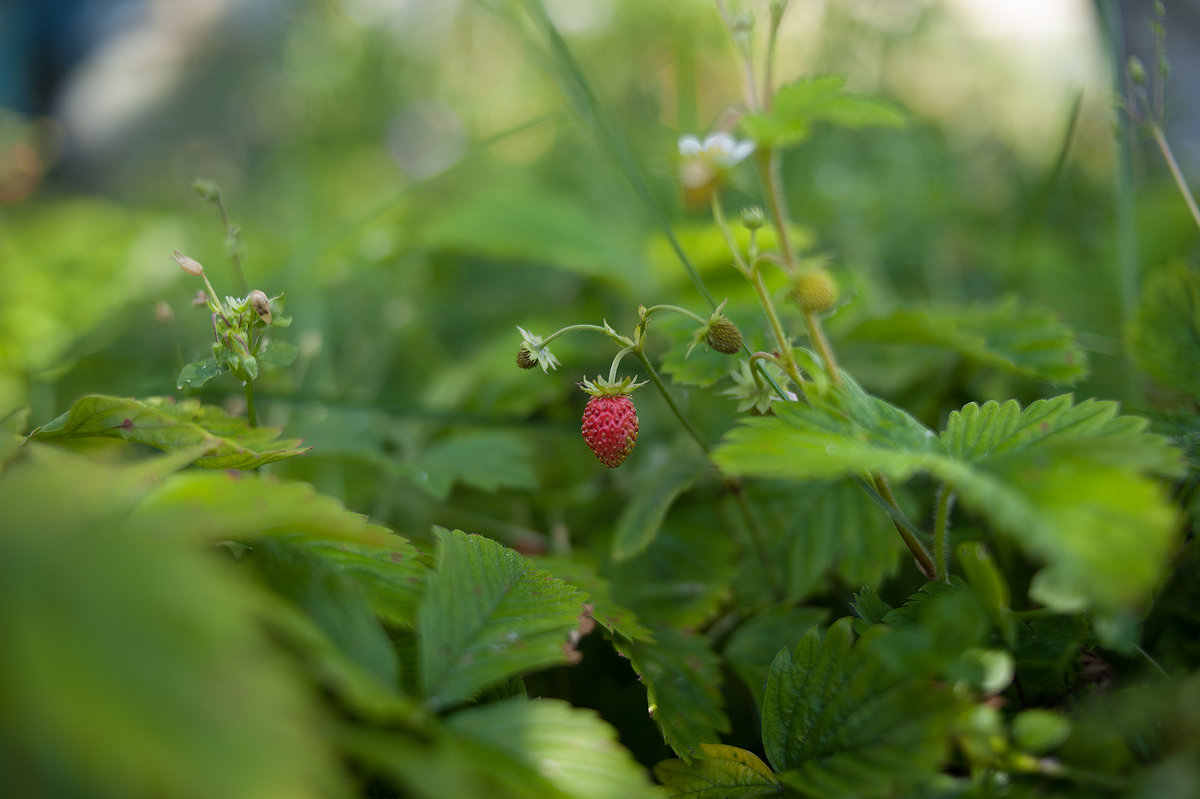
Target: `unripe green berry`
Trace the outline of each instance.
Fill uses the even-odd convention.
[[[805,312],[823,312],[832,309],[838,301],[839,293],[837,283],[829,272],[823,268],[802,274],[794,283],[790,295],[799,308]]]
[[[720,316],[709,323],[704,339],[706,344],[715,351],[726,354],[736,354],[741,351],[743,344],[743,338],[737,326],[726,317]]]
[[[537,365],[537,361],[527,347],[523,346],[519,349],[516,358],[516,364],[522,369],[532,369]]]

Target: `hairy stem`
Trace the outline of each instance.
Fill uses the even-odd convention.
[[[672,412],[680,422],[684,428],[707,456],[710,452],[710,447],[700,434],[679,408],[667,387],[643,351],[639,349],[632,350]]]
[[[252,428],[257,428],[258,424],[255,403],[255,398],[253,382],[248,380],[244,384],[244,389],[247,406],[247,416],[249,424]]]
[[[1198,228],[1200,228],[1200,208],[1188,186],[1171,148],[1159,124],[1153,122],[1150,127],[1152,134],[1159,149],[1178,188],[1186,203],[1190,213]]]
[[[747,524],[756,553],[762,565],[773,594],[777,600],[783,601],[785,594],[784,587],[776,559],[772,557],[767,544],[767,537],[754,512],[751,504],[746,496],[743,483],[738,478],[727,478],[725,482],[726,488],[733,494],[739,505]]]
[[[938,488],[934,535],[934,552],[936,579],[941,582],[949,582],[949,577],[947,561],[947,552],[949,541],[949,518],[954,499],[954,493],[948,484],[944,483]]]
[[[918,566],[927,579],[936,579],[937,570],[933,560],[928,551],[908,526],[900,522],[903,514],[886,478],[881,475],[872,475],[870,479],[874,488],[886,503],[897,511],[897,515],[889,514],[898,533],[916,561]]]
[[[830,378],[835,386],[842,387],[842,382],[837,360],[824,332],[820,319],[814,311],[804,311],[804,318],[807,330],[811,339],[827,369]]]

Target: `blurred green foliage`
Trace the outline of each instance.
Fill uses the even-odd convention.
[[[805,74],[846,73],[852,93],[833,121],[888,121],[904,107],[905,129],[851,129],[760,117],[782,139],[807,138],[782,163],[795,247],[837,273],[844,300],[826,322],[844,364],[865,390],[736,427],[718,461],[745,476],[750,519],[658,397],[643,389],[638,450],[619,471],[600,470],[578,437],[579,379],[603,371],[613,352],[599,336],[558,340],[559,372],[516,370],[517,324],[542,335],[577,322],[633,328],[639,304],[676,303],[708,316],[706,290],[740,326],[752,350],[773,347],[753,292],[731,267],[718,229],[685,208],[676,186],[675,138],[713,128],[740,89],[731,45],[709,3],[613,0],[594,23],[571,28],[567,4],[406,4],[408,18],[371,17],[371,4],[300,3],[252,36],[232,22],[197,47],[174,93],[88,193],[52,173],[33,198],[0,210],[0,780],[24,796],[655,796],[645,765],[667,786],[742,795],[844,795],[849,779],[862,794],[991,796],[998,790],[1117,796],[1162,785],[1182,797],[1200,786],[1195,591],[1200,421],[1194,369],[1197,236],[1176,193],[1149,168],[1138,186],[1135,263],[1123,262],[1108,100],[1030,89],[983,102],[1009,74],[988,59],[954,63],[963,83],[932,84],[921,52],[955,52],[954,17],[934,2],[890,12],[829,4],[823,26],[785,28],[783,82],[798,109],[840,79],[792,84]],[[191,306],[199,285],[166,259],[177,248],[203,262],[219,293],[237,293],[218,216],[187,188],[196,175],[217,180],[243,240],[250,287],[288,296],[296,364],[262,370],[256,431],[242,426],[242,388],[226,374],[194,390],[175,390],[181,367],[212,352],[210,312]],[[932,518],[930,475],[965,486],[954,542],[966,583],[930,601],[888,518],[845,471],[888,471],[911,519]],[[717,389],[730,363],[702,350],[683,358],[690,327],[655,320],[649,352],[704,439],[714,446],[741,414]],[[730,218],[761,195],[750,169],[734,172],[725,200]],[[1040,137],[1014,134],[1005,114],[1035,102]],[[1104,400],[1120,400],[1183,448],[1178,454]],[[766,553],[779,584],[755,557],[755,522],[775,531]],[[185,465],[248,469],[270,463],[260,474],[205,473]],[[1144,299],[1124,276],[1147,272]]]

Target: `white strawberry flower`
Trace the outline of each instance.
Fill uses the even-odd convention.
[[[702,142],[698,137],[690,135],[681,136],[678,142],[679,154],[685,158],[700,158],[725,169],[731,168],[749,156],[755,149],[754,141],[744,140],[740,141],[728,133],[719,132],[708,135]]]
[[[681,136],[678,141],[680,160],[679,180],[685,192],[685,202],[693,206],[703,206],[716,188],[724,180],[725,174],[755,150],[755,143],[748,140],[740,141],[728,133],[718,132],[709,135],[702,140],[692,135]]]

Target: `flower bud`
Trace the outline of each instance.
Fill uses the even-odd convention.
[[[754,231],[763,227],[765,223],[765,216],[762,208],[757,206],[750,206],[742,209],[741,217],[743,226],[748,230]]]
[[[157,321],[164,324],[168,324],[172,322],[174,318],[174,314],[171,305],[164,300],[161,300],[156,303],[154,310]]]
[[[204,270],[201,264],[188,256],[177,250],[172,253],[171,257],[183,271],[194,277],[199,277],[204,275]]]
[[[220,189],[214,181],[206,179],[196,178],[191,186],[199,198],[204,202],[214,202],[220,198],[221,194]]]
[[[260,290],[255,289],[249,294],[248,300],[251,306],[260,319],[266,324],[271,324],[272,320],[272,314],[269,300],[266,294]]]
[[[1139,58],[1135,55],[1131,55],[1127,62],[1127,69],[1130,80],[1136,86],[1140,87],[1145,85],[1147,81],[1147,73],[1145,67]]]

